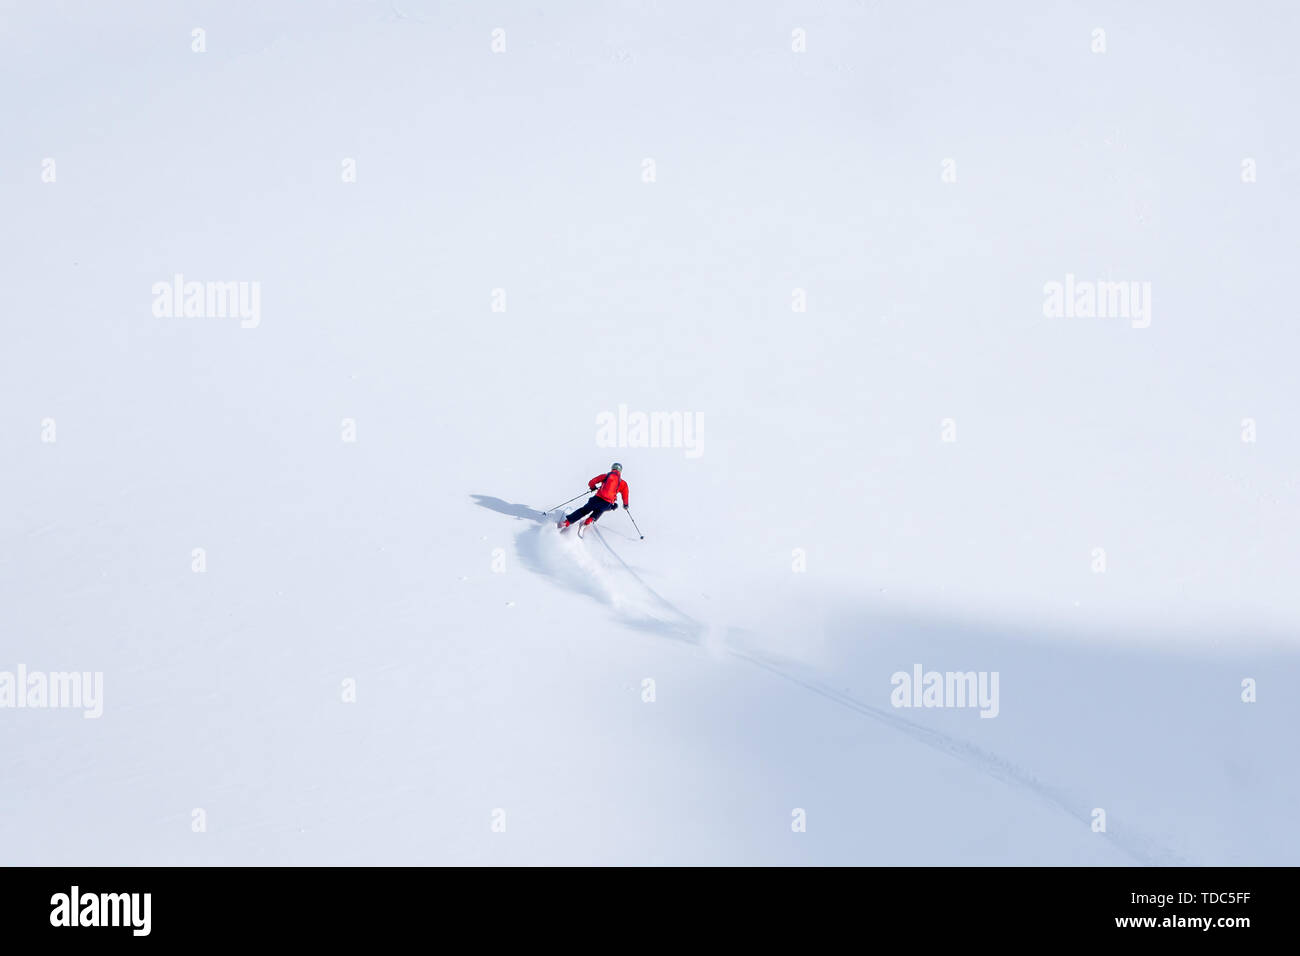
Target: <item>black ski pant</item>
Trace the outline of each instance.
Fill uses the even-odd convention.
[[[614,504],[606,501],[598,496],[593,496],[585,505],[566,517],[568,523],[573,523],[591,513],[593,522],[599,519],[602,514],[615,508]]]

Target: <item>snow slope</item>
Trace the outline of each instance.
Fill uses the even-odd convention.
[[[45,864],[472,863],[1297,864],[1298,649],[1295,328],[1289,306],[1299,167],[1287,136],[1298,69],[1284,39],[1298,16],[1287,4],[1189,17],[1178,5],[1009,4],[1003,12],[861,3],[540,7],[515,3],[136,2],[124,8],[85,3],[11,5],[0,12],[2,347],[0,351],[0,671],[103,672],[103,712],[0,707],[0,862]],[[1043,316],[1044,285],[1069,275],[1151,283],[1151,323]],[[616,460],[623,462],[643,541],[617,512],[584,540],[559,536],[541,513]],[[891,676],[914,668],[999,674],[998,712],[893,707]],[[259,283],[259,319],[156,316],[153,287],[174,277]],[[702,423],[700,450],[602,446],[596,420],[620,408],[688,414]]]

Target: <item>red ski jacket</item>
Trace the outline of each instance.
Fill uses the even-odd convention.
[[[629,488],[627,483],[622,480],[619,472],[611,472],[594,477],[589,482],[589,490],[596,491],[598,497],[614,504],[617,495],[621,494],[624,508],[628,507],[628,498]],[[596,485],[600,486],[598,491]]]

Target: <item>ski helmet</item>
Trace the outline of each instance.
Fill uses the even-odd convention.
[[[619,463],[616,462],[611,465],[611,471],[619,472],[620,474],[623,466]]]

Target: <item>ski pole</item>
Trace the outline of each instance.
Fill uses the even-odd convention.
[[[547,514],[567,504],[577,500],[585,495],[593,493],[589,490],[588,491],[580,494],[547,510],[542,514]]]
[[[625,506],[624,510],[627,515],[632,522],[637,532],[642,540],[645,538],[644,534],[639,531],[639,528],[636,524],[635,519],[631,515],[629,510]]]

